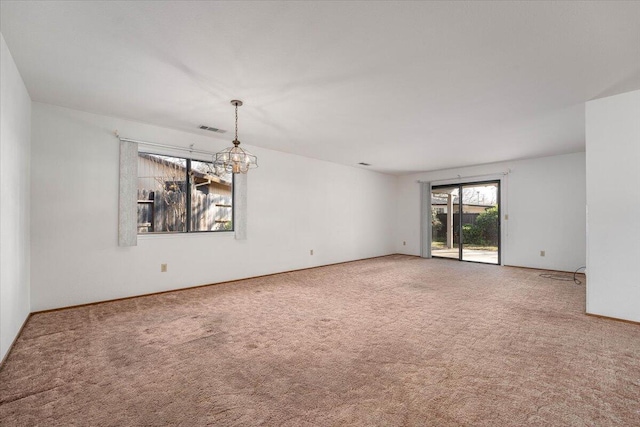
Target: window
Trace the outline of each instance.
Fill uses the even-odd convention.
[[[222,231],[233,231],[233,174],[215,175],[211,162],[140,152],[138,152],[138,191],[137,220],[138,234],[157,233],[172,233]]]

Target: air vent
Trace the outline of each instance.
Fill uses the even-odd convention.
[[[226,131],[221,129],[216,128],[204,125],[201,125],[199,128],[203,130],[205,130],[218,133],[226,133]]]
[[[358,165],[367,166],[371,166],[371,164],[363,162],[361,162],[357,164],[360,164]]]

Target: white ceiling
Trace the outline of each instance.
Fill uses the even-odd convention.
[[[240,110],[240,139],[243,143],[351,165],[367,161],[374,170],[397,174],[523,158],[584,151],[584,101],[640,88],[640,2],[467,2],[96,2],[15,2],[1,1],[1,30],[33,100],[96,113],[141,121],[212,136],[211,150],[220,148],[232,139],[231,133],[216,135],[196,129],[202,124],[233,131],[233,110],[228,101],[237,97],[246,103]]]

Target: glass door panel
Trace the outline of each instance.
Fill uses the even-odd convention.
[[[459,236],[459,223],[458,219],[459,204],[458,200],[459,192],[459,186],[445,187],[432,188],[431,199],[431,218],[432,228],[431,251],[432,256],[460,259]]]
[[[499,253],[500,236],[499,187],[499,182],[461,185],[462,198],[461,211],[462,243],[461,260],[469,261],[496,264],[500,264]]]

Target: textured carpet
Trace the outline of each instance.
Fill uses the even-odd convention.
[[[13,426],[241,425],[326,426],[363,425],[504,426],[625,426],[640,425],[640,326],[584,315],[585,287],[538,277],[541,271],[400,256],[392,256],[158,295],[34,315],[26,326],[0,373],[0,425]]]

